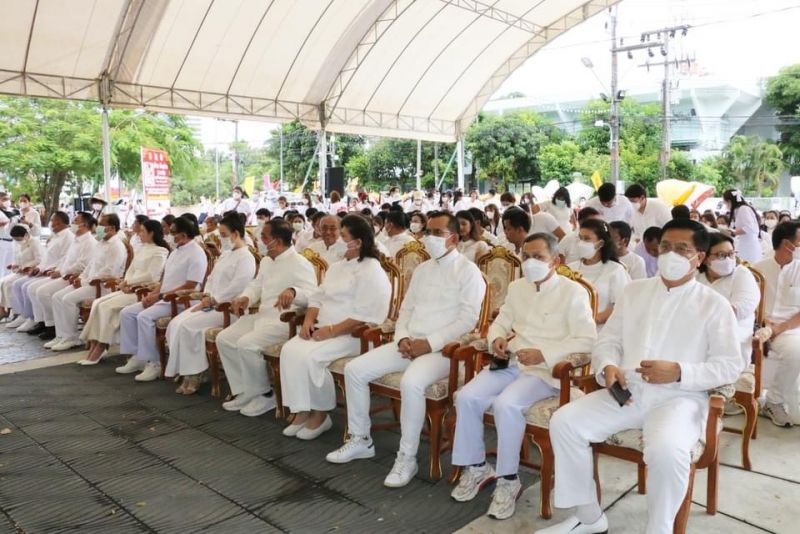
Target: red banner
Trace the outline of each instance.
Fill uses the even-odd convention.
[[[146,212],[149,217],[161,217],[170,212],[170,186],[171,178],[168,155],[164,150],[141,147],[141,163],[142,179]]]

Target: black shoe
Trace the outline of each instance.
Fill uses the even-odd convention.
[[[38,336],[40,340],[45,341],[49,341],[56,338],[56,334],[55,327],[54,326],[50,327],[45,327],[44,331]]]
[[[27,334],[30,335],[38,335],[44,332],[46,328],[44,322],[39,322],[33,329],[28,331]]]

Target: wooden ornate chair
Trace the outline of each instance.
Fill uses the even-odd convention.
[[[540,516],[546,519],[552,517],[550,499],[554,478],[554,458],[549,435],[549,422],[554,412],[568,402],[584,395],[583,391],[572,384],[577,375],[584,376],[590,372],[591,356],[587,353],[577,353],[571,355],[552,369],[552,376],[560,382],[560,395],[537,402],[526,411],[526,429],[521,454],[520,464],[539,471],[541,477]],[[451,355],[451,370],[461,362],[464,363],[465,372],[464,383],[470,382],[491,360],[490,342],[484,338],[470,345],[456,349]],[[595,288],[577,272],[561,264],[556,270],[558,274],[578,283],[586,290],[594,317],[596,318],[598,297]],[[541,464],[537,464],[530,459],[528,440],[540,450]],[[448,428],[449,440],[451,443],[455,432],[456,416],[454,410],[448,418]],[[455,465],[448,482],[455,484],[460,477],[461,468]],[[484,416],[484,424],[495,426],[493,413],[490,409]]]
[[[221,242],[220,237],[216,234],[210,234],[204,238],[204,243],[207,249],[209,249],[214,257],[219,257],[221,253]]]
[[[448,377],[432,384],[425,390],[426,404],[427,433],[430,443],[430,464],[429,475],[432,480],[439,480],[442,475],[440,454],[450,448],[452,443],[444,433],[444,417],[452,409],[454,392],[463,381],[463,375],[459,365],[451,364]],[[484,277],[485,291],[477,324],[475,330],[448,344],[442,349],[442,353],[447,357],[460,347],[485,336],[490,322],[491,308],[491,294],[488,283]],[[399,403],[402,402],[400,387],[403,372],[388,374],[370,383],[370,394],[388,398],[393,402],[396,420],[399,412]],[[377,328],[366,330],[362,335],[362,350],[365,346],[364,339],[376,347],[386,342],[391,342],[394,332],[384,332]],[[334,375],[343,375],[345,365],[354,358],[350,357],[334,361],[329,368]],[[372,430],[379,430],[397,426],[399,422],[383,425],[374,425]]]
[[[724,425],[723,430],[742,435],[742,465],[745,470],[751,470],[752,466],[749,454],[750,440],[757,437],[757,423],[759,407],[758,401],[761,391],[763,360],[765,356],[764,351],[764,343],[754,338],[751,359],[752,366],[742,372],[734,385],[735,391],[733,398],[734,402],[743,408],[745,412],[745,427],[739,428]],[[756,312],[755,330],[765,326],[765,302],[766,280],[763,274],[746,262],[740,263],[747,267],[756,280],[760,291],[760,300]]]
[[[705,434],[691,451],[691,463],[688,488],[683,502],[675,519],[673,530],[674,534],[685,534],[691,503],[695,472],[699,469],[708,469],[707,497],[706,510],[709,515],[715,515],[717,510],[717,490],[719,459],[718,455],[719,443],[719,434],[722,429],[722,418],[724,403],[734,396],[734,385],[727,385],[710,392],[708,416],[705,429]],[[594,460],[594,475],[599,503],[601,500],[601,489],[599,479],[598,459],[601,454],[636,463],[638,467],[638,490],[640,494],[646,493],[646,466],[643,456],[644,445],[642,431],[638,429],[629,429],[612,435],[605,442],[592,444]],[[594,381],[595,387],[600,390],[601,386]]]
[[[417,266],[431,258],[420,241],[414,240],[403,246],[395,255],[394,262],[401,271],[403,279],[403,293],[407,290],[410,284],[413,273]]]
[[[494,247],[486,254],[477,259],[477,265],[488,281],[491,293],[492,308],[492,318],[496,317],[499,310],[503,304],[507,293],[508,287],[512,282],[521,276],[521,262],[517,256],[510,252],[507,248],[500,246]]]
[[[155,322],[155,329],[156,343],[159,353],[161,368],[161,377],[163,380],[166,367],[168,354],[166,344],[166,331],[170,321],[179,313],[178,306],[180,296],[188,296],[194,294],[195,290],[185,290],[178,292],[164,295],[164,301],[171,303],[171,310],[170,315],[158,318]],[[202,293],[209,275],[213,269],[216,257],[208,247],[202,247],[207,259],[207,266],[201,286],[200,293]],[[186,299],[183,311],[189,307],[190,303]],[[137,292],[140,300],[144,295]]]
[[[88,320],[91,310],[92,302],[102,296],[102,287],[104,286],[112,291],[116,291],[117,287],[122,281],[130,266],[133,260],[134,254],[133,248],[127,239],[122,239],[127,254],[125,266],[122,277],[118,279],[112,278],[91,280],[90,285],[96,288],[94,299],[86,299],[79,303],[79,317],[84,323]]]

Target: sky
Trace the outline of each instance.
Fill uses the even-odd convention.
[[[762,80],[777,73],[781,67],[800,62],[800,48],[792,38],[800,29],[800,0],[624,0],[618,4],[618,36],[623,37],[625,45],[639,43],[641,32],[685,23],[691,26],[686,37],[677,37],[671,44],[672,57],[687,57],[695,59],[698,67],[707,78],[751,89],[758,87]],[[596,98],[602,92],[608,93],[610,82],[610,35],[605,26],[609,20],[608,12],[602,12],[545,46],[525,63],[497,90],[493,99],[516,91],[543,102]],[[630,91],[660,88],[662,68],[647,69],[638,67],[648,59],[647,51],[637,51],[631,61],[624,53],[619,56],[619,88]],[[202,141],[209,149],[216,145],[224,149],[233,139],[233,123],[203,118]],[[276,125],[262,122],[240,121],[239,138],[247,141],[252,146],[261,146]],[[587,69],[580,60],[584,57],[589,58],[595,68]],[[661,61],[659,51],[654,49],[655,61]]]

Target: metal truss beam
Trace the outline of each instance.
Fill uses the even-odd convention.
[[[542,27],[522,17],[494,7],[477,0],[439,0],[443,3],[467,10],[480,15],[500,22],[508,26],[530,33],[534,34],[541,31]]]

